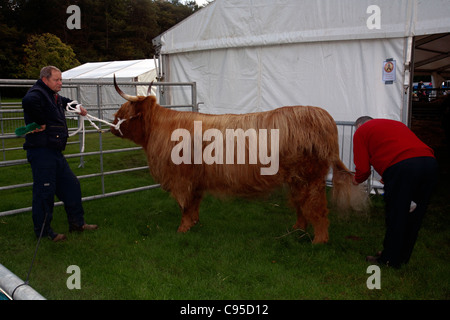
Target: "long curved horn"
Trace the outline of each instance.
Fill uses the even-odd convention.
[[[114,73],[114,85],[116,90],[119,94],[121,96],[125,99],[129,101],[134,102],[138,101],[140,99],[136,96],[132,96],[125,93],[119,88],[116,81],[116,77]]]
[[[153,81],[152,81],[149,86],[147,93],[147,96],[151,95],[151,90],[153,83]]]

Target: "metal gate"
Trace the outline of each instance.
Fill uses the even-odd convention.
[[[31,211],[31,190],[32,184],[31,171],[26,158],[26,154],[21,145],[23,138],[15,137],[14,129],[24,125],[21,102],[2,100],[0,95],[0,131],[1,144],[0,173],[0,198],[3,198],[3,194],[12,190],[29,190],[29,204],[20,203],[14,208],[5,208],[0,201],[0,216],[8,215],[23,212]],[[98,134],[98,150],[80,153],[82,137],[80,132],[78,141],[70,141],[67,145],[79,145],[78,152],[65,152],[66,159],[79,158],[79,167],[84,167],[85,157],[99,156],[99,171],[92,173],[77,176],[78,179],[99,178],[101,183],[101,192],[89,196],[83,197],[83,201],[91,200],[130,193],[159,187],[158,183],[117,190],[110,192],[106,192],[105,177],[148,169],[147,164],[107,171],[104,170],[104,156],[111,154],[137,152],[143,148],[133,146],[122,148],[109,148],[104,146],[104,135],[93,129],[85,131],[88,135]],[[93,83],[79,82],[72,82],[63,85],[63,89],[72,90],[70,95],[65,95],[81,102],[89,113],[101,119],[110,118],[113,112],[117,111],[123,101],[118,98],[117,102],[107,101],[103,88],[112,86],[111,82],[97,82]],[[175,88],[187,89],[188,102],[168,105],[161,105],[164,107],[198,111],[196,96],[196,83],[170,83],[158,82],[153,84],[160,89],[156,93],[160,95],[158,101],[172,102],[169,92]],[[354,170],[352,147],[352,140],[355,129],[353,122],[336,122],[339,134],[340,157],[344,163],[350,170]],[[9,168],[22,168],[31,174],[29,181],[21,183],[5,183],[4,175]],[[28,88],[35,84],[34,80],[0,80],[0,88]],[[83,103],[82,89],[89,85],[97,94],[95,103]],[[77,130],[79,123],[79,118],[67,114],[67,121],[70,131]],[[137,92],[137,86],[147,86],[151,83],[142,83],[118,82],[122,89],[125,87]],[[368,191],[383,188],[375,183],[374,174],[368,182]],[[19,158],[8,159],[10,153],[20,154]],[[327,178],[327,185],[331,187],[331,173]],[[56,202],[55,206],[62,205],[62,202]]]
[[[20,137],[16,137],[14,133],[15,129],[24,125],[22,104],[16,99],[5,99],[0,96],[0,137],[1,143],[0,176],[0,216],[4,216],[24,212],[31,211],[31,188],[33,184],[29,165],[26,158],[26,153],[22,147],[24,139]],[[86,123],[86,135],[98,135],[98,150],[81,153],[81,133],[78,134],[78,140],[70,139],[67,147],[73,152],[65,152],[66,159],[79,158],[79,167],[84,167],[86,157],[99,156],[99,171],[77,176],[79,180],[94,178],[100,179],[101,187],[101,192],[81,198],[85,201],[91,200],[151,189],[159,187],[158,183],[154,184],[139,186],[107,192],[106,177],[119,174],[125,174],[142,170],[149,170],[146,161],[141,165],[107,171],[104,170],[104,156],[121,153],[127,154],[139,152],[143,152],[142,147],[129,146],[122,148],[110,148],[104,144],[106,134],[97,132],[94,128],[88,130],[88,123]],[[112,82],[97,82],[93,83],[81,82],[71,82],[63,85],[63,89],[70,89],[71,95],[64,95],[82,103],[89,113],[101,119],[110,120],[104,118],[112,115],[124,101],[117,94],[117,101],[107,101],[103,88],[112,87]],[[197,111],[196,92],[196,83],[165,83],[152,83],[155,87],[159,88],[158,94],[163,97],[171,90],[182,89],[187,97],[185,103],[162,105],[163,107]],[[0,87],[4,93],[10,88],[26,88],[30,88],[36,80],[0,80]],[[5,204],[5,198],[13,192],[24,192],[29,193],[29,203]],[[90,86],[97,94],[95,103],[83,103],[82,89]],[[136,95],[138,85],[148,87],[150,83],[117,82],[123,90],[133,90]],[[70,133],[78,128],[80,119],[79,117],[67,114],[67,121]],[[21,183],[10,183],[15,180],[14,172],[29,172],[29,180]],[[62,202],[55,202],[55,206],[62,205]],[[69,147],[71,145],[78,145],[79,148]],[[104,124],[102,129],[109,129]],[[12,172],[12,177],[7,175]],[[162,99],[166,101],[171,99]],[[100,123],[96,124],[101,127]]]

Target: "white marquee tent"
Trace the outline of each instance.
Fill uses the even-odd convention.
[[[115,73],[118,82],[130,82],[134,83],[156,81],[156,68],[154,59],[144,59],[140,60],[115,61],[105,62],[95,62],[87,63],[66,71],[62,73],[62,76],[64,85],[77,85],[80,89],[68,88],[63,88],[60,93],[62,95],[78,101],[87,107],[92,106],[96,106],[100,102],[102,106],[118,106],[125,102],[123,98],[118,95],[113,86],[113,77]],[[138,95],[147,95],[148,85],[137,86],[128,89],[126,85],[120,87],[129,94]]]
[[[449,64],[450,0],[277,0],[216,0],[152,41],[159,50],[162,75],[167,82],[196,82],[200,112],[219,114],[257,112],[288,105],[312,105],[322,107],[329,111],[336,121],[352,121],[362,115],[395,119],[408,123],[414,58],[414,43],[417,37],[442,34],[446,41],[440,40],[440,46],[446,46],[439,55],[440,47],[424,51],[422,69],[429,63],[438,62],[448,70]],[[396,69],[384,71],[384,66],[391,60]],[[433,54],[439,58],[429,58]]]

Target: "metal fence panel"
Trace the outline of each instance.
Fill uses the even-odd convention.
[[[22,104],[16,101],[8,102],[0,97],[0,133],[1,147],[0,170],[6,170],[10,168],[23,166],[25,170],[31,171],[26,160],[26,152],[22,149],[23,137],[15,137],[15,129],[24,125]],[[99,140],[99,150],[80,153],[82,137],[80,131],[78,141],[72,141],[68,144],[79,144],[78,152],[65,154],[66,159],[79,158],[80,162],[79,166],[83,167],[85,157],[94,156],[100,156],[100,168],[98,172],[77,176],[78,179],[97,178],[101,179],[101,193],[83,197],[83,201],[92,200],[140,191],[158,188],[159,184],[141,186],[109,192],[105,192],[105,177],[118,174],[124,174],[140,170],[148,170],[148,166],[138,166],[105,172],[103,157],[108,154],[127,153],[143,149],[139,147],[105,149],[103,143],[103,134],[93,129],[86,130],[86,134],[98,134]],[[124,101],[119,97],[112,104],[110,97],[106,97],[109,93],[102,88],[112,88],[112,83],[107,81],[91,83],[81,82],[72,82],[62,85],[66,96],[82,103],[89,113],[103,120],[112,120],[112,116]],[[196,83],[154,83],[153,85],[160,88],[184,88],[192,98],[187,103],[174,105],[162,105],[163,107],[197,111],[196,94]],[[30,88],[36,80],[20,80],[0,79],[0,88],[4,91],[10,88]],[[3,184],[0,178],[0,199],[2,192],[13,190],[32,187],[32,181],[14,184]],[[83,103],[82,89],[89,86],[95,89],[96,94],[94,103]],[[16,209],[0,211],[0,216],[4,216],[24,212],[31,211],[31,207],[20,203]],[[69,132],[78,129],[80,118],[71,114],[66,114]],[[147,86],[151,83],[124,83],[118,82],[118,85],[136,90],[137,86]],[[19,158],[11,159],[9,154],[20,154]],[[55,202],[55,206],[62,205],[62,202]],[[32,198],[30,188],[30,203]],[[104,124],[103,129],[107,129]]]
[[[100,156],[100,171],[93,173],[78,176],[79,180],[97,177],[101,179],[101,193],[89,196],[83,197],[83,201],[87,201],[160,187],[156,184],[135,187],[111,192],[105,192],[105,177],[140,170],[147,170],[148,166],[140,166],[105,172],[103,159],[104,155],[131,152],[142,149],[139,147],[119,148],[109,150],[103,148],[103,136],[94,129],[86,130],[87,134],[99,134],[99,150],[82,153],[78,152],[65,154],[66,159],[75,158],[80,158],[80,167],[84,167],[84,158],[91,156]],[[21,102],[3,102],[0,95],[0,132],[2,156],[0,162],[0,170],[8,170],[7,167],[27,166],[26,154],[23,150],[23,158],[17,159],[8,159],[8,154],[12,152],[18,152],[23,149],[16,142],[24,139],[15,136],[14,132],[16,128],[24,125]],[[105,88],[113,87],[111,82],[79,83],[71,82],[63,86],[67,96],[82,103],[89,113],[101,119],[111,120],[114,112],[118,110],[123,100],[111,101]],[[163,107],[198,111],[196,97],[196,88],[195,83],[155,83],[154,85],[159,87],[158,93],[162,101],[171,101],[173,105],[162,105]],[[350,170],[354,171],[352,141],[355,128],[352,122],[337,122],[339,135],[340,155],[341,159]],[[191,97],[189,102],[185,104],[180,104],[167,97],[167,93],[176,88],[187,88]],[[28,88],[35,84],[34,80],[0,80],[0,88]],[[2,185],[0,180],[0,193],[14,189],[28,188],[32,187],[32,182]],[[77,129],[79,124],[79,117],[67,114],[67,120],[70,132]],[[376,181],[380,178],[373,174],[367,185],[369,191],[381,189],[383,187]],[[12,210],[0,211],[1,216],[30,211],[30,206],[23,206]],[[94,99],[85,104],[81,89],[87,87],[95,88],[91,91]],[[137,86],[147,85],[151,83],[122,83],[117,83],[122,87],[137,91]],[[69,144],[80,144],[82,140],[80,132],[78,141],[73,141]],[[331,186],[331,174],[327,178],[327,184]],[[56,206],[63,204],[60,202],[55,202]],[[16,143],[9,143],[14,140]],[[28,167],[26,170],[32,171]]]

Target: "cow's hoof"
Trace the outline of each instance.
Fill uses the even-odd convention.
[[[177,231],[177,232],[182,233],[187,233],[185,232],[189,231],[190,227],[184,226],[179,226],[178,230]]]

